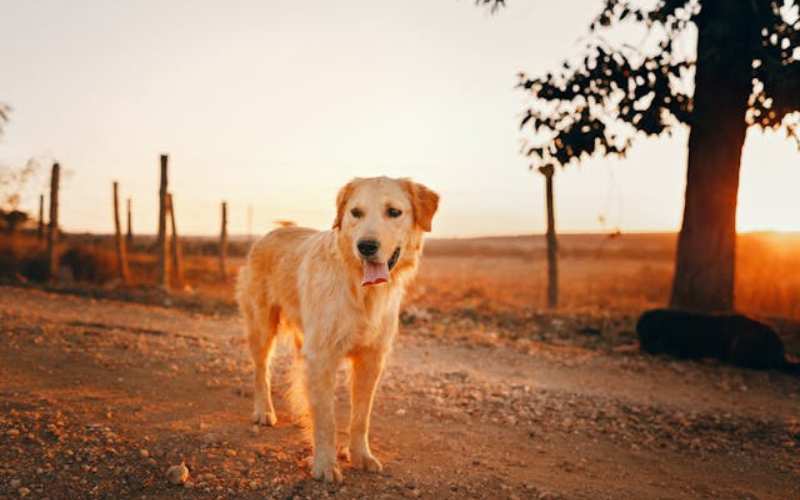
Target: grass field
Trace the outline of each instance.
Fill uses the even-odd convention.
[[[471,309],[484,313],[514,313],[535,312],[546,308],[546,264],[544,238],[540,236],[516,236],[461,239],[431,239],[427,242],[419,275],[407,298],[407,305],[444,311]],[[612,238],[606,235],[562,235],[559,240],[560,308],[562,312],[636,313],[644,309],[664,305],[668,302],[673,269],[676,234],[625,234]],[[738,244],[736,294],[737,310],[757,316],[800,320],[800,234],[753,233],[740,235]],[[220,281],[214,239],[190,238],[182,242],[186,283],[193,294],[232,304],[233,278],[224,283]],[[133,245],[130,261],[134,285],[154,284],[156,280],[156,257],[145,251],[152,239],[142,238]],[[99,236],[69,236],[65,245],[77,242],[94,245],[98,252],[111,253],[111,238]],[[232,277],[243,262],[249,244],[239,240],[232,245],[228,265]],[[27,241],[26,252],[34,251],[35,245]]]

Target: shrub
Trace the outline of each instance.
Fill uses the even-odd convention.
[[[60,266],[69,270],[73,279],[77,281],[101,284],[110,280],[116,275],[116,261],[113,253],[102,248],[92,245],[74,245],[67,249],[60,257]]]
[[[28,262],[36,258],[44,258],[43,245],[34,238],[27,237],[19,234],[15,235],[6,235],[0,239],[0,277],[7,279],[16,280],[18,275],[26,276],[25,269]]]

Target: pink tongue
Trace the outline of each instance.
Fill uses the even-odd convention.
[[[374,285],[386,282],[389,280],[389,273],[387,263],[376,263],[365,261],[363,263],[363,273],[362,286]]]

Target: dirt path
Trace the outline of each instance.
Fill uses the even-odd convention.
[[[0,286],[0,497],[65,498],[95,497],[202,498],[396,498],[800,498],[800,381],[781,374],[752,372],[714,365],[677,363],[642,356],[628,349],[602,350],[561,343],[525,342],[524,347],[491,341],[479,343],[459,339],[461,332],[439,335],[428,320],[405,325],[378,394],[372,434],[373,448],[386,467],[379,476],[345,469],[345,484],[333,487],[310,480],[304,462],[309,452],[281,397],[289,358],[284,351],[274,365],[278,427],[257,429],[250,424],[250,367],[237,318],[203,316],[164,308],[59,295]],[[192,477],[182,488],[168,484],[164,469],[185,460]],[[346,439],[346,387],[339,393],[340,441]]]

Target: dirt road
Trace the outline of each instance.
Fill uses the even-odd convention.
[[[160,307],[49,294],[27,289],[0,287],[0,497],[52,498],[400,498],[800,498],[800,380],[778,373],[753,372],[707,363],[679,363],[640,355],[629,342],[569,341],[592,333],[550,338],[547,333],[508,342],[482,325],[423,314],[408,316],[377,397],[372,430],[373,449],[386,468],[374,475],[344,468],[345,483],[336,487],[311,480],[304,462],[310,451],[281,399],[289,357],[283,348],[273,366],[279,423],[274,429],[251,426],[251,369],[236,316],[208,316]],[[164,471],[183,460],[191,473],[183,487],[168,483]],[[338,399],[340,442],[346,437],[347,393],[343,382]],[[551,327],[563,329],[564,319],[554,318]]]

